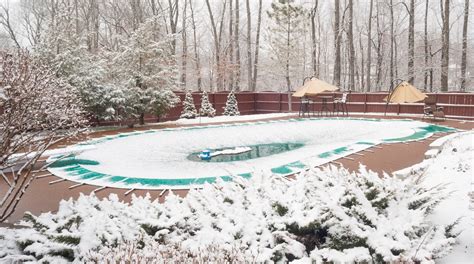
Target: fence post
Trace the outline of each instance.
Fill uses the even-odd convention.
[[[368,94],[369,93],[365,92],[364,101],[364,113],[367,113],[367,106]]]

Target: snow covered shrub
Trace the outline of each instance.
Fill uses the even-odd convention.
[[[181,113],[180,118],[185,118],[190,119],[194,118],[198,115],[196,109],[195,104],[194,106],[194,101],[192,96],[191,91],[187,91],[185,95],[185,98],[183,102],[183,109]]]
[[[223,115],[231,116],[240,115],[240,113],[238,109],[238,103],[235,95],[233,91],[231,91],[228,95],[225,107],[224,106],[224,111]]]
[[[86,124],[83,108],[79,101],[77,90],[62,79],[57,77],[54,72],[49,66],[33,59],[27,51],[18,50],[13,53],[0,53],[0,89],[2,96],[0,100],[0,173],[2,177],[1,183],[4,191],[0,193],[0,222],[4,221],[14,212],[16,207],[41,166],[37,161],[49,147],[60,141],[77,135]]]
[[[149,96],[150,100],[147,112],[152,113],[159,118],[166,115],[169,110],[177,105],[180,101],[179,97],[175,93],[170,90],[156,91],[158,90],[149,90]]]
[[[209,99],[208,95],[206,91],[205,90],[202,94],[201,101],[201,107],[199,112],[201,116],[214,117],[216,113],[216,111],[212,105],[209,101]]]
[[[346,170],[331,167],[321,170],[317,169],[298,175],[292,180],[277,176],[255,175],[249,180],[237,177],[231,182],[219,182],[215,185],[207,184],[200,190],[191,190],[185,199],[172,194],[162,204],[148,197],[133,197],[130,205],[118,201],[117,195],[111,195],[108,199],[100,200],[94,196],[80,196],[77,201],[70,200],[61,202],[58,212],[45,214],[38,217],[29,216],[21,223],[30,227],[24,230],[0,230],[5,237],[0,238],[0,251],[4,252],[3,260],[12,259],[19,256],[37,258],[56,258],[71,259],[71,251],[75,260],[80,261],[115,258],[128,259],[129,252],[135,258],[145,259],[150,256],[166,259],[169,252],[173,252],[179,261],[201,255],[220,260],[232,255],[236,261],[257,262],[285,262],[295,260],[344,263],[357,262],[380,262],[429,263],[446,253],[456,239],[447,235],[447,226],[431,224],[427,219],[431,209],[445,197],[442,186],[426,189],[410,181],[387,177],[380,178],[376,173],[366,171],[363,166],[358,173],[350,173]],[[218,245],[217,253],[207,250]],[[238,249],[238,255],[230,253]]]
[[[217,244],[201,248],[196,251],[185,250],[180,244],[164,244],[151,237],[145,236],[136,243],[126,242],[116,247],[104,248],[97,252],[93,251],[89,252],[84,259],[86,263],[135,263],[139,264],[152,263],[237,263],[249,263],[254,262],[255,258],[248,258],[241,252],[241,248],[227,248]]]

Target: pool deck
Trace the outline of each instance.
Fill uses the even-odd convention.
[[[24,212],[28,211],[36,215],[41,213],[50,211],[53,212],[57,210],[60,201],[64,199],[66,200],[71,198],[76,199],[81,193],[88,194],[95,191],[97,197],[101,198],[110,196],[109,194],[114,193],[122,200],[129,202],[132,196],[132,193],[138,196],[143,196],[148,192],[153,199],[159,198],[162,202],[169,193],[169,190],[135,190],[131,191],[126,189],[112,188],[102,188],[85,184],[80,185],[49,174],[49,172],[45,172],[39,175],[48,175],[48,176],[35,179],[29,187],[12,216],[8,219],[10,223],[15,222],[22,218]],[[346,168],[352,171],[357,170],[360,164],[365,165],[369,169],[379,173],[385,172],[390,173],[411,166],[420,162],[425,158],[425,153],[429,148],[429,144],[438,138],[440,135],[435,135],[426,139],[419,141],[407,143],[393,143],[380,145],[381,148],[370,148],[370,151],[364,151],[359,154],[348,155],[350,159],[342,158],[336,161]],[[156,124],[131,128],[123,128],[110,130],[96,131],[83,135],[76,139],[58,143],[55,147],[62,147],[73,144],[88,139],[132,131],[175,127],[184,126],[191,126],[206,125],[206,123],[195,125]],[[437,124],[465,130],[474,130],[474,122],[469,122],[461,120],[446,120],[439,122],[431,122]],[[412,116],[404,116],[358,115],[352,115],[349,117],[372,118],[379,118],[396,119],[407,118],[421,121],[421,118],[416,118]],[[255,120],[249,121],[276,120],[294,118],[298,115],[292,116]],[[188,190],[173,190],[174,193],[184,197],[187,194]],[[0,193],[6,192],[6,183],[0,182]],[[431,123],[430,119],[423,122]],[[213,123],[213,125],[221,124],[223,123]],[[78,186],[70,189],[73,185]]]

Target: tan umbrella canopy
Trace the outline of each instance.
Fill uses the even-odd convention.
[[[417,102],[423,100],[428,96],[417,89],[417,88],[405,81],[403,81],[396,87],[390,95],[384,98],[384,101],[387,101],[390,96],[390,102],[393,103],[412,103]]]
[[[306,82],[302,87],[298,88],[292,96],[295,97],[303,97],[307,96],[316,95],[326,91],[335,91],[339,89],[338,87],[334,86],[316,78],[312,78],[312,79]]]

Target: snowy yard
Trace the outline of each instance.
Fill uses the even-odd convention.
[[[57,213],[49,213],[36,217],[29,214],[21,224],[31,227],[27,229],[0,229],[0,260],[37,260],[62,262],[69,261],[117,261],[131,258],[138,262],[155,260],[168,261],[183,261],[190,257],[204,261],[265,261],[305,263],[328,261],[343,263],[379,261],[413,263],[466,263],[472,259],[473,240],[472,189],[473,132],[463,132],[450,140],[443,146],[439,155],[407,170],[406,180],[395,177],[382,177],[361,167],[358,174],[335,168],[314,169],[299,175],[293,181],[277,175],[258,174],[250,179],[236,178],[231,182],[219,181],[217,185],[204,184],[202,190],[192,190],[185,199],[171,194],[163,204],[146,197],[135,197],[131,204],[120,202],[115,194],[101,201],[93,196],[82,196],[76,201],[63,201]]]
[[[450,223],[454,220],[459,219],[459,224],[456,228],[456,232],[460,232],[459,238],[459,244],[455,245],[452,253],[442,259],[437,263],[470,263],[474,258],[474,168],[474,132],[461,133],[450,139],[443,147],[441,151],[436,157],[426,160],[420,164],[413,166],[411,170],[416,172],[416,174],[422,174],[421,181],[423,186],[429,188],[440,185],[446,185],[446,191],[450,196],[441,202],[429,218],[434,224],[441,224],[445,225]]]
[[[116,135],[97,139],[84,143],[94,147],[85,150],[63,166],[54,166],[49,169],[54,174],[72,181],[89,183],[94,185],[127,188],[187,188],[207,182],[213,182],[216,178],[223,177],[229,179],[234,175],[248,177],[254,172],[275,173],[285,175],[294,173],[306,168],[317,166],[383,142],[395,142],[421,139],[438,131],[445,131],[450,129],[416,121],[402,120],[357,119],[336,118],[315,119],[298,119],[252,122],[184,128],[153,130]],[[198,162],[188,157],[193,153],[197,153],[207,149],[225,149],[230,150],[237,147],[245,147],[258,146],[264,144],[301,144],[301,148],[284,150],[277,154],[237,161],[221,162]],[[221,118],[221,120],[244,120],[242,116]]]

